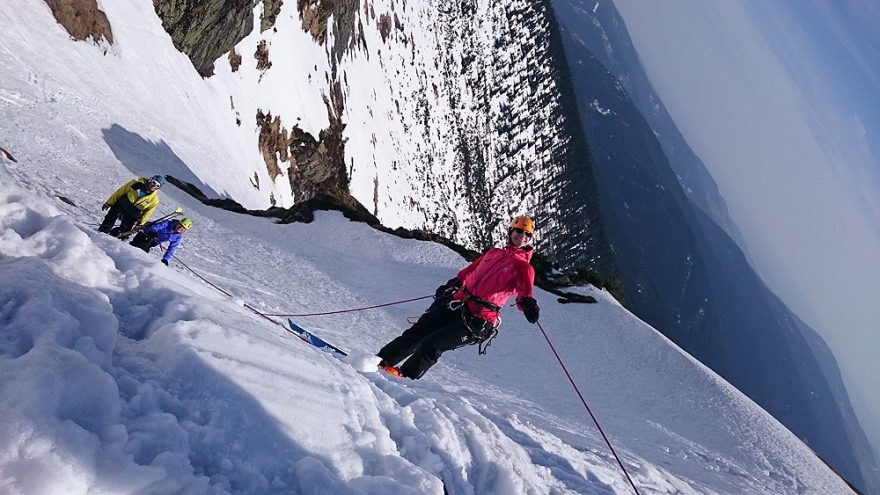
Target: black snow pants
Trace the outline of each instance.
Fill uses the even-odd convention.
[[[122,232],[130,231],[143,212],[133,205],[125,195],[116,201],[109,209],[105,217],[98,230],[105,233],[115,236]],[[122,221],[118,227],[113,227],[119,217]]]
[[[393,366],[406,359],[400,367],[401,375],[413,379],[419,379],[434,365],[445,351],[477,343],[476,339],[464,324],[460,310],[452,310],[444,305],[424,313],[415,324],[382,348],[377,355],[382,358],[384,366]]]
[[[149,252],[151,249],[159,244],[155,237],[150,235],[143,232],[138,232],[130,243],[133,246],[141,249],[146,252]]]

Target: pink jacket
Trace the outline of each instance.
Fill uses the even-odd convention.
[[[463,282],[464,287],[473,295],[487,302],[503,307],[511,295],[517,294],[516,302],[518,306],[523,297],[533,297],[534,270],[529,263],[533,253],[532,247],[521,249],[509,244],[502,249],[494,247],[487,251],[457,274],[457,278]],[[470,314],[493,323],[497,320],[499,313],[469,300],[468,307]],[[453,300],[463,300],[466,295],[463,289],[453,295]]]

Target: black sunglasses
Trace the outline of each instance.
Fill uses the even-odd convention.
[[[529,239],[530,238],[532,237],[532,233],[520,228],[515,228],[515,227],[511,229],[512,231],[517,233],[526,235]]]

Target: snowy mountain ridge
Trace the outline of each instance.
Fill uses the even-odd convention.
[[[626,27],[611,1],[553,0],[586,139],[594,154],[606,234],[614,249],[614,261],[626,296],[627,308],[726,379],[775,416],[862,491],[869,492],[878,484],[876,455],[847,394],[840,368],[848,357],[834,355],[821,337],[768,288],[735,240],[740,237],[706,168],[690,149],[653,90],[630,40]]]

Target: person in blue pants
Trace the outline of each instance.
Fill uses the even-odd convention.
[[[160,243],[168,241],[169,243],[161,262],[167,266],[178,246],[184,233],[191,228],[192,224],[191,220],[187,218],[178,219],[171,219],[149,225],[142,230],[138,232],[130,244],[147,252]]]

